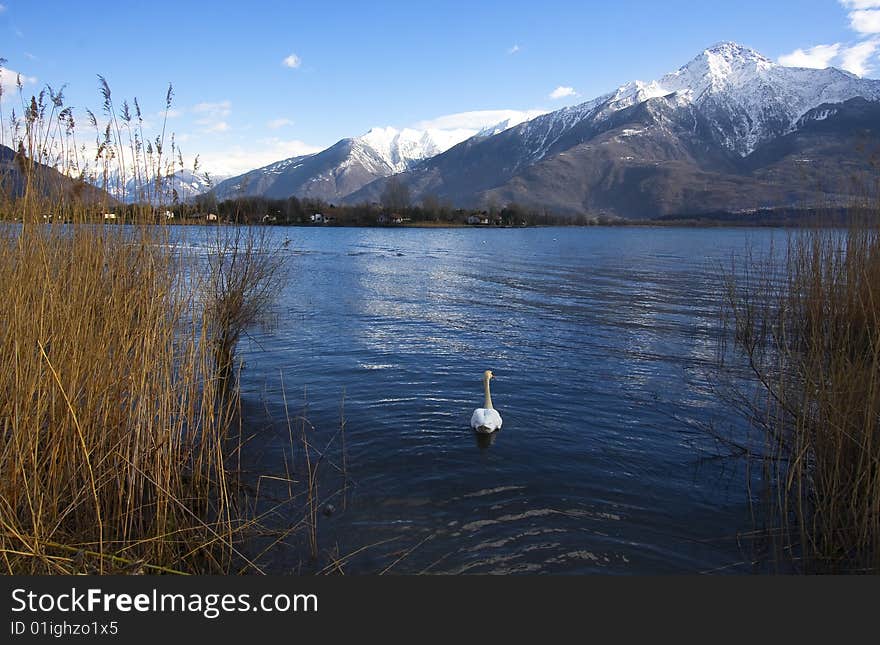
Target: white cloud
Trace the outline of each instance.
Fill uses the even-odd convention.
[[[521,51],[521,47],[517,44],[514,44],[512,47],[507,50],[507,54],[511,55],[515,54]]]
[[[273,137],[256,141],[256,145],[250,145],[245,148],[240,146],[230,146],[216,152],[204,152],[200,154],[200,164],[214,175],[225,176],[237,175],[272,163],[286,158],[315,153],[325,148],[321,146],[315,146],[299,140],[286,140]]]
[[[224,121],[214,121],[208,122],[200,121],[196,123],[198,123],[205,126],[203,131],[210,133],[216,133],[225,132],[229,131],[230,127],[228,123]]]
[[[871,72],[872,68],[869,61],[880,45],[880,40],[876,39],[870,39],[862,42],[854,46],[844,49],[841,53],[840,58],[840,67],[845,70],[857,75],[863,76]]]
[[[860,76],[865,76],[873,71],[873,60],[880,46],[880,38],[871,35],[880,33],[880,0],[838,0],[839,5],[847,10],[851,29],[859,35],[854,43],[836,43],[795,50],[779,57],[778,61],[781,65],[814,68],[837,67]]]
[[[477,134],[482,130],[503,124],[503,129],[509,128],[546,113],[544,109],[520,110],[500,109],[502,110],[484,110],[464,112],[445,115],[415,123],[411,127],[416,130],[428,131],[432,139],[443,151]]]
[[[522,111],[516,110],[500,109],[502,110],[484,110],[455,113],[421,121],[413,125],[414,129],[425,130],[457,130],[461,129],[478,130],[494,125],[506,120],[513,122],[520,122],[531,119],[546,113],[546,110],[536,109]]]
[[[819,45],[806,49],[798,49],[793,52],[779,57],[778,62],[785,66],[789,66],[821,69],[832,66],[845,70],[860,76],[864,76],[872,71],[871,59],[880,47],[880,39],[872,38],[857,43],[851,46],[846,46],[840,43],[836,43],[828,45]]]
[[[880,0],[840,0],[840,4],[847,8],[857,10],[875,8],[880,8]]]
[[[192,108],[192,112],[201,116],[194,121],[197,125],[202,126],[202,131],[208,133],[218,133],[230,131],[230,127],[226,119],[231,113],[231,102],[227,100],[216,102],[204,102],[197,104]]]
[[[282,65],[289,68],[295,69],[301,67],[301,61],[300,57],[293,53],[282,60]]]
[[[874,9],[870,10],[860,10],[854,11],[849,14],[851,28],[855,31],[862,34],[873,34],[880,33],[880,10]]]
[[[31,86],[37,84],[37,78],[23,74],[11,69],[3,68],[0,71],[0,85],[2,85],[4,101],[11,96],[18,93],[17,83],[20,76],[23,87]]]
[[[227,116],[231,113],[231,102],[227,100],[216,102],[204,102],[197,104],[192,108],[193,112],[201,114],[208,114],[212,116],[218,116],[222,117]]]
[[[285,118],[277,118],[267,122],[267,127],[274,130],[287,126],[293,125],[294,122],[292,120]]]
[[[6,6],[2,4],[0,4],[0,13],[3,13],[5,10],[6,12]]]
[[[556,100],[561,98],[577,96],[577,92],[575,91],[573,87],[567,86],[558,86],[549,94],[549,98]]]
[[[818,45],[808,49],[797,49],[789,54],[783,55],[779,57],[778,62],[782,65],[786,66],[812,68],[822,69],[828,67],[831,63],[839,54],[841,47],[841,43],[835,43],[830,45]]]

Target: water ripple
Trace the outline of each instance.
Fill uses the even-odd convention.
[[[735,544],[717,538],[734,534],[747,522],[747,502],[740,486],[718,486],[719,479],[741,476],[734,466],[700,462],[700,449],[712,450],[712,442],[693,429],[701,424],[736,423],[712,394],[710,379],[714,358],[720,287],[718,269],[736,252],[769,246],[773,232],[736,229],[642,229],[390,230],[340,229],[286,229],[278,234],[291,238],[295,275],[283,293],[279,326],[244,339],[243,394],[276,418],[284,418],[279,376],[283,374],[288,401],[305,392],[310,423],[329,437],[338,427],[344,390],[350,495],[345,512],[325,521],[320,536],[326,546],[350,551],[394,537],[389,546],[372,548],[348,565],[351,571],[377,572],[399,559],[401,544],[419,547],[393,566],[399,572],[684,572],[708,569],[740,560]],[[494,370],[493,401],[504,417],[503,431],[489,439],[474,437],[468,425],[471,410],[482,404],[481,372]],[[481,243],[491,239],[493,254]]]

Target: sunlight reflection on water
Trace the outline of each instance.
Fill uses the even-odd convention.
[[[715,446],[695,428],[710,423],[739,427],[710,387],[718,322],[719,268],[749,244],[765,250],[773,234],[768,230],[641,228],[470,230],[295,228],[276,230],[291,241],[291,277],[279,304],[279,326],[243,340],[245,400],[275,419],[284,419],[279,374],[294,408],[307,387],[309,420],[326,437],[338,428],[343,390],[351,493],[345,512],[321,519],[321,543],[345,553],[390,538],[399,538],[348,561],[346,572],[378,572],[393,563],[395,572],[696,572],[741,560],[733,535],[749,527],[741,469],[736,464],[701,461]],[[494,370],[493,400],[505,420],[502,432],[489,438],[474,437],[469,427],[470,411],[482,403],[480,377],[484,369]],[[274,434],[263,438],[270,456]],[[296,567],[296,555],[278,565]]]

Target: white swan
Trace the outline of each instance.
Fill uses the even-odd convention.
[[[483,375],[483,379],[485,391],[485,400],[484,407],[476,409],[473,413],[471,420],[471,425],[474,430],[479,433],[488,434],[496,431],[501,428],[502,423],[502,419],[499,413],[493,407],[491,398],[489,381],[495,377],[490,370],[486,370]]]

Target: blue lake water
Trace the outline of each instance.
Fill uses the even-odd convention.
[[[286,416],[306,413],[319,449],[337,433],[344,405],[347,492],[340,496],[341,435],[331,445],[319,494],[334,512],[319,516],[318,536],[321,553],[339,557],[345,573],[513,573],[678,573],[749,571],[735,535],[752,529],[742,463],[716,457],[721,451],[704,427],[744,433],[744,423],[713,393],[722,270],[749,245],[761,249],[785,233],[756,229],[618,228],[451,229],[271,228],[278,242],[288,238],[289,274],[272,325],[252,330],[241,346],[245,416],[255,468],[282,473],[290,438]],[[480,442],[468,425],[473,408],[482,406],[481,374],[493,369],[492,394],[505,426],[490,442]],[[302,549],[275,556],[273,567],[280,573],[303,570]]]

